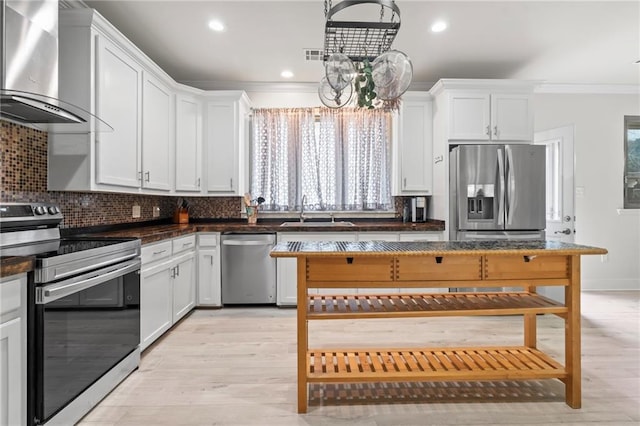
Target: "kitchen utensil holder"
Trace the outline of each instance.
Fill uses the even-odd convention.
[[[248,205],[250,206],[246,206],[246,210],[247,218],[249,224],[255,224],[257,223],[258,211],[258,205]]]
[[[185,224],[189,222],[189,214],[187,209],[183,208],[177,208],[174,213],[173,218],[173,222],[177,224]]]

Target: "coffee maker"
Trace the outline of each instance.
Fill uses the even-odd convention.
[[[417,197],[412,197],[405,201],[405,205],[403,215],[404,222],[409,221],[414,223],[419,222],[427,222],[428,198],[424,196],[419,196]]]

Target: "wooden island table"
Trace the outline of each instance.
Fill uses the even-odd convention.
[[[559,379],[565,384],[565,401],[572,409],[581,407],[580,255],[607,254],[605,249],[551,241],[390,242],[281,242],[271,250],[271,257],[297,257],[297,341],[298,413],[307,412],[308,383],[400,382]],[[386,348],[364,349],[353,348],[315,349],[308,347],[308,321],[340,319],[461,316],[487,316],[524,315],[523,346]],[[537,348],[536,319],[537,314],[553,314],[565,319],[565,357],[563,365]],[[328,288],[333,289],[346,288],[369,289],[391,287],[407,289],[418,287],[447,288],[472,287],[476,288],[515,287],[523,291],[482,292],[363,294],[343,295],[315,294],[309,289]],[[540,286],[564,286],[565,304],[537,294],[536,288]]]

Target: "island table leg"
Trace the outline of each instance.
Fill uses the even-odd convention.
[[[565,320],[565,367],[569,376],[565,379],[565,398],[567,405],[573,408],[581,408],[581,337],[580,280],[580,256],[571,256],[570,263],[571,267],[570,282],[569,286],[565,287],[565,304],[569,308],[569,312]]]
[[[537,319],[536,314],[524,314],[524,346],[531,348],[537,348]],[[532,293],[536,293],[536,286],[525,286],[524,288],[526,292]]]
[[[308,291],[306,281],[306,257],[298,257],[297,260],[297,377],[298,399],[298,413],[307,413],[307,407],[308,395],[307,374],[308,325],[307,316]]]

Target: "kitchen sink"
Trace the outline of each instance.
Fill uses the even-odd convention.
[[[290,222],[284,222],[279,226],[286,227],[335,227],[354,226],[354,223],[347,221],[323,222],[318,222],[308,221],[304,222],[296,221],[292,221]]]

